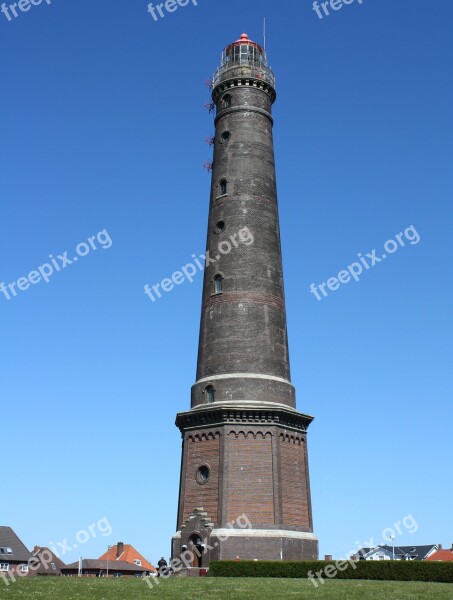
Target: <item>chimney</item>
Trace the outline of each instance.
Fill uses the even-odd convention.
[[[453,545],[452,543],[451,551],[453,552]]]
[[[442,551],[443,549],[443,548],[442,544],[438,544],[438,551]]]
[[[117,553],[116,557],[117,559],[120,557],[124,550],[124,543],[122,542],[118,542],[117,547]]]
[[[325,555],[325,556],[324,560],[327,561],[332,561],[333,559],[333,555]]]

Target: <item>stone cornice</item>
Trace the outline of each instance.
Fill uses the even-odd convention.
[[[258,78],[252,77],[239,76],[235,75],[236,76],[231,76],[224,79],[217,85],[213,88],[212,97],[213,100],[216,104],[222,93],[230,90],[235,87],[245,87],[259,89],[270,96],[272,103],[275,102],[277,95],[275,88],[269,83]]]
[[[288,429],[299,432],[306,432],[314,417],[300,413],[290,408],[280,407],[271,408],[255,406],[256,407],[245,406],[235,407],[223,406],[220,404],[217,406],[213,405],[198,407],[190,411],[178,414],[176,420],[176,424],[182,433],[186,431],[228,425],[244,424],[261,426],[265,425],[270,426],[276,425]]]

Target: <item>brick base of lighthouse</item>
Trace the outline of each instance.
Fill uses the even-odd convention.
[[[286,407],[270,410],[248,408],[239,410],[220,406],[215,409],[204,407],[178,415],[178,422],[183,434],[183,458],[177,533],[172,539],[172,557],[177,558],[185,551],[198,547],[202,558],[196,557],[194,566],[204,568],[213,560],[230,560],[238,558],[245,560],[315,560],[318,556],[318,542],[313,533],[306,440],[306,429],[312,418]],[[200,470],[206,476],[200,478]]]

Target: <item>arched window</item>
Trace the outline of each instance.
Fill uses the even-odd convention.
[[[219,274],[214,277],[214,290],[215,294],[221,294],[223,291],[223,279],[222,275]]]
[[[208,385],[210,386],[207,386],[205,391],[207,400],[207,403],[214,403],[215,401],[215,389],[212,385]]]
[[[232,99],[230,94],[227,94],[223,96],[223,107],[224,109],[229,108],[232,106]]]
[[[226,179],[222,179],[220,182],[219,187],[220,195],[226,195],[227,193],[228,188],[228,184]]]

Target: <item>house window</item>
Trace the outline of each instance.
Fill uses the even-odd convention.
[[[214,403],[215,401],[215,389],[212,385],[208,385],[210,386],[207,386],[205,391],[206,393],[207,403]]]
[[[52,562],[51,564],[51,568],[54,570],[56,570],[56,566],[55,563]]]
[[[11,547],[7,547],[6,549],[6,553],[10,555],[14,554],[13,553],[13,551]]]
[[[219,274],[214,277],[214,290],[215,294],[219,294],[223,293],[223,279],[222,275]]]
[[[9,563],[0,563],[0,572],[8,572],[9,570]]]
[[[21,564],[21,572],[24,573],[28,573],[29,571],[29,566],[27,564],[23,564],[22,566]]]
[[[139,566],[143,565],[142,564],[141,560],[135,559],[134,562],[135,565]]]
[[[220,195],[226,195],[227,193],[228,186],[227,181],[226,179],[222,179],[220,182],[219,189]]]

